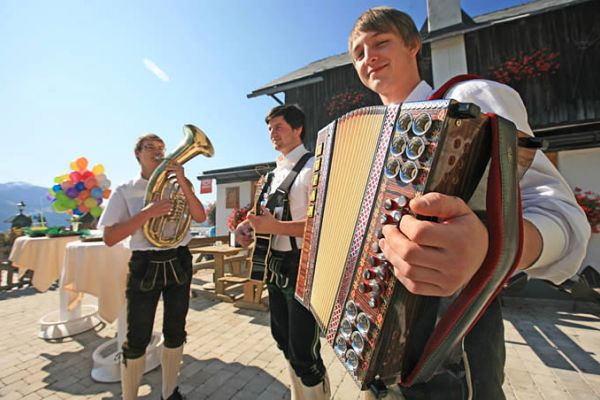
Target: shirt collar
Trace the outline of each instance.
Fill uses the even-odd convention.
[[[149,181],[148,180],[142,177],[141,172],[134,178],[133,183],[134,181],[134,186],[138,186],[137,185],[142,183],[145,184]]]
[[[303,144],[300,144],[286,155],[284,156],[283,154],[278,157],[276,161],[277,168],[289,166],[293,167],[300,159],[304,154],[308,152]]]
[[[422,80],[411,92],[406,98],[403,102],[418,101],[422,101],[426,99],[433,91],[433,89],[426,81]]]

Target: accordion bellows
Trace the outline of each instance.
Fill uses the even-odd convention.
[[[392,268],[386,261],[378,246],[382,225],[397,224],[408,211],[408,202],[413,198],[432,191],[458,196],[468,201],[480,180],[490,157],[490,135],[486,134],[488,116],[480,114],[477,106],[452,100],[436,100],[395,105],[363,108],[347,114],[320,131],[317,138],[311,195],[296,289],[296,298],[311,310],[337,355],[363,390],[375,380],[391,383],[408,375],[417,362],[436,322],[439,298],[412,295],[394,278]]]

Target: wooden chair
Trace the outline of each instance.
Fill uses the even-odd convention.
[[[224,285],[243,285],[243,292],[242,297],[235,300],[234,305],[239,308],[244,308],[262,311],[268,311],[269,307],[267,298],[263,299],[263,293],[265,293],[265,285],[262,280],[251,279],[252,265],[252,252],[250,248],[246,261],[246,271],[244,277],[226,277],[219,279],[222,280]]]

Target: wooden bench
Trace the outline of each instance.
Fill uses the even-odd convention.
[[[238,276],[242,274],[242,263],[247,260],[247,255],[243,254],[243,255],[228,256],[224,257],[225,266],[229,264],[231,266],[230,270],[232,275],[238,275]],[[215,263],[213,259],[207,260],[206,258],[205,260],[193,262],[193,273],[206,269],[212,269],[215,267]]]
[[[236,301],[234,305],[239,308],[245,308],[257,310],[262,311],[268,311],[269,307],[268,302],[268,298],[263,299],[263,295],[265,287],[265,284],[261,281],[251,279],[247,278],[244,285],[243,297],[237,301]]]
[[[0,264],[0,290],[8,290],[12,289],[16,287],[21,288],[26,285],[31,287],[32,281],[31,283],[33,272],[29,270],[19,279],[19,271],[16,267],[12,266],[11,261],[2,261]]]
[[[263,299],[263,295],[265,286],[263,282],[259,280],[250,279],[252,268],[252,251],[246,256],[246,270],[244,276],[225,276],[217,280],[216,289],[216,294],[223,294],[220,298],[225,301],[234,302],[235,307],[252,309],[262,311],[268,311],[268,299]],[[236,296],[231,296],[225,293],[226,290],[235,288],[243,286],[243,294]]]

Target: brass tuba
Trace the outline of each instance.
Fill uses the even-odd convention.
[[[183,126],[184,138],[177,148],[164,159],[156,168],[149,179],[144,198],[144,207],[155,200],[170,199],[173,204],[171,211],[166,215],[148,220],[143,227],[144,234],[148,241],[157,247],[173,247],[182,241],[191,224],[191,216],[187,202],[174,174],[168,174],[165,168],[170,159],[183,164],[199,154],[209,157],[213,157],[214,149],[210,141],[203,131],[191,124]]]

